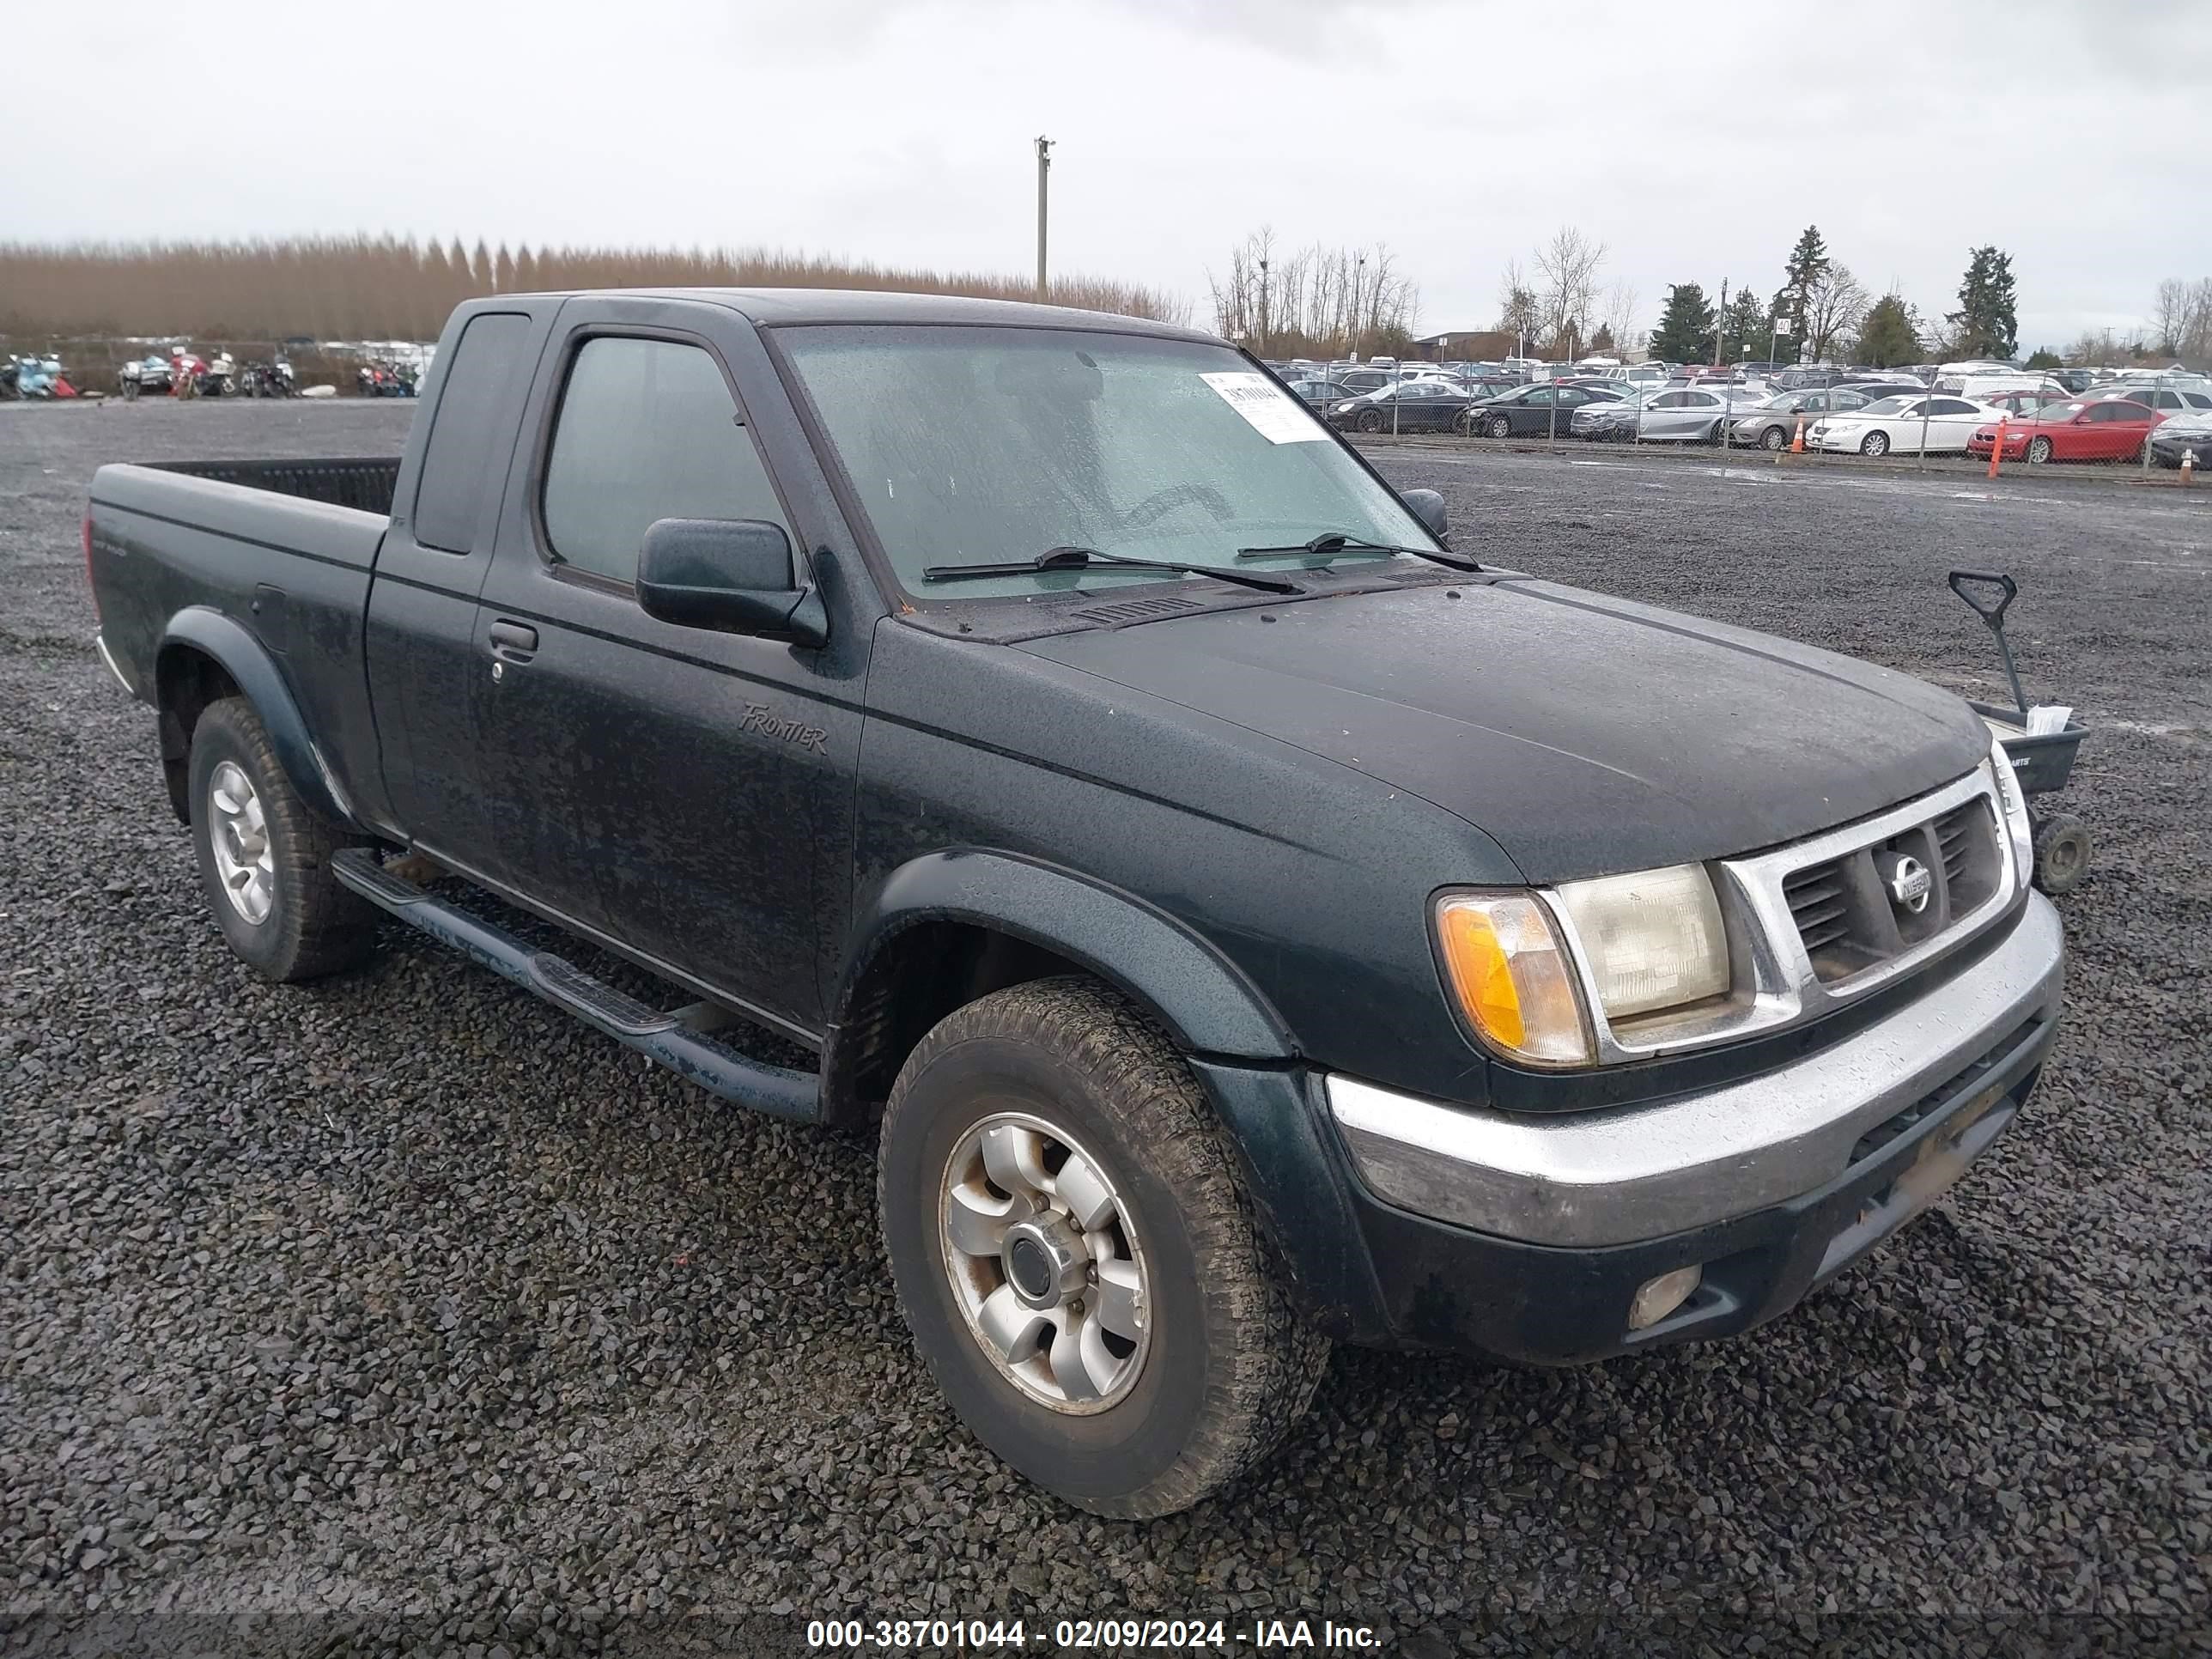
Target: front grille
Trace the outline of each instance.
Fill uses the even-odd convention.
[[[1923,822],[1905,827],[1867,845],[1790,872],[1783,878],[1783,894],[1815,975],[1824,984],[1835,985],[1931,941],[1984,905],[2002,885],[2003,851],[1995,816],[1986,798],[1976,796]],[[1927,903],[1917,912],[1894,896],[1883,876],[1907,858],[1926,869],[1930,879]]]

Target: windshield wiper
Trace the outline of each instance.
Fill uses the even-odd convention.
[[[1484,568],[1475,561],[1429,549],[1376,543],[1340,532],[1325,532],[1303,544],[1281,546],[1261,546],[1239,549],[1237,556],[1241,559],[1296,554],[1383,556],[1401,554],[1418,557],[1456,569],[1478,573]]]
[[[1160,570],[1202,575],[1267,592],[1295,595],[1302,591],[1295,583],[1276,577],[1199,564],[1128,557],[1080,546],[1055,546],[1030,561],[927,568],[921,573],[924,581],[939,582],[1086,568],[1093,565]]]

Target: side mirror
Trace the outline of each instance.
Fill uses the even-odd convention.
[[[1401,498],[1432,533],[1440,538],[1447,533],[1447,515],[1445,503],[1439,491],[1425,489],[1412,489],[1401,492]]]
[[[635,586],[640,606],[649,617],[679,626],[787,638],[808,645],[821,645],[828,637],[826,611],[817,592],[798,581],[790,540],[782,527],[769,521],[665,519],[650,525],[641,544]]]

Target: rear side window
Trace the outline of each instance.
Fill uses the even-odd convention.
[[[700,346],[658,339],[603,337],[586,341],[574,361],[565,387],[545,471],[543,501],[544,528],[552,551],[562,562],[624,582],[634,581],[641,540],[650,525],[662,518],[787,520],[714,358]]]
[[[413,532],[417,543],[441,550],[465,554],[471,550],[486,490],[504,479],[495,480],[492,452],[496,441],[513,437],[513,397],[529,330],[529,318],[524,313],[485,313],[471,319],[452,350],[428,441],[415,502]]]

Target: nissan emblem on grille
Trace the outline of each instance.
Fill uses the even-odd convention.
[[[1881,855],[1877,860],[1882,879],[1897,908],[1916,915],[1923,912],[1928,905],[1933,884],[1932,874],[1927,866],[1910,854],[1891,853]]]

